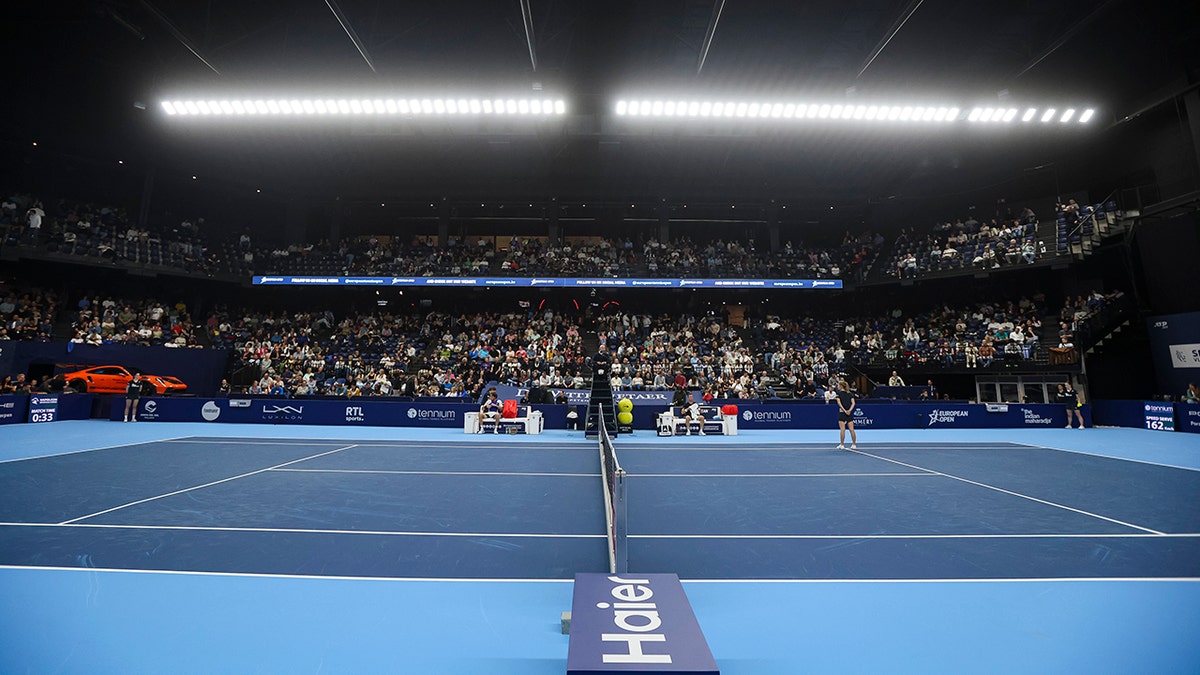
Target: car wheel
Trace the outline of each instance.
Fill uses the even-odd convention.
[[[69,386],[77,392],[82,393],[87,393],[87,384],[85,380],[80,379],[77,379],[70,381]]]

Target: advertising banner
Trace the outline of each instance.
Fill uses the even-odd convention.
[[[717,674],[719,670],[677,575],[673,574],[607,574],[581,573],[576,575],[573,593],[567,672],[573,675],[604,673],[662,673]]]
[[[29,401],[29,395],[21,394],[6,394],[0,396],[0,425],[5,424],[22,423],[26,421]]]
[[[1192,433],[1200,433],[1200,404],[1195,404],[1175,403],[1176,421],[1175,430]]]
[[[148,397],[139,401],[138,419],[142,421],[189,422],[220,422],[262,424],[295,424],[462,428],[466,412],[478,412],[477,404],[359,399],[285,399]],[[931,428],[1060,428],[1066,425],[1065,407],[1053,404],[1010,404],[1006,405],[887,403],[858,405],[855,411],[856,427],[896,429]],[[760,403],[746,399],[736,400],[739,430],[837,429],[837,408],[831,404],[782,403]],[[549,430],[567,428],[567,411],[573,407],[582,414],[583,410],[571,405],[537,405]],[[655,429],[656,415],[670,407],[666,404],[634,406],[634,429]],[[69,397],[73,408],[81,408],[90,395],[76,395]],[[112,420],[121,420],[123,407],[115,404],[109,413]],[[1090,425],[1091,408],[1087,404],[1080,410]],[[58,397],[50,396],[41,398],[58,404]],[[46,404],[37,409],[48,415]],[[1200,414],[1194,418],[1200,425]]]
[[[300,424],[462,428],[464,412],[479,410],[475,404],[392,401],[373,401],[369,399],[316,400],[310,399],[221,399],[155,397],[140,399],[137,419],[144,421],[187,422],[222,422],[264,424]],[[123,410],[115,405],[110,412],[110,420],[120,420]]]
[[[1200,383],[1200,311],[1182,314],[1152,316],[1147,318],[1147,326],[1159,389],[1159,393],[1169,394],[1177,400],[1187,388],[1189,383]]]

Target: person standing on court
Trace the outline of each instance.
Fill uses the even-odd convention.
[[[140,373],[135,373],[133,378],[127,385],[125,403],[124,422],[137,421],[136,417],[138,402],[142,392],[142,383]]]
[[[497,434],[500,427],[501,411],[502,407],[495,388],[488,389],[488,391],[480,407],[479,421],[479,425],[475,433],[483,433],[483,423],[488,420],[494,421],[494,429],[493,433]]]
[[[853,394],[848,390],[848,386],[844,379],[838,383],[838,390],[836,398],[839,410],[838,419],[840,433],[838,449],[845,449],[844,440],[847,428],[849,428],[852,441],[851,450],[857,449],[853,414],[856,404],[856,400]]]
[[[1067,415],[1067,421],[1066,428],[1072,428],[1072,412],[1078,420],[1080,430],[1086,427],[1080,411],[1081,404],[1078,393],[1073,387],[1069,380],[1064,384],[1063,397],[1063,402],[1065,406]]]

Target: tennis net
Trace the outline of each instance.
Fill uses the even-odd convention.
[[[599,446],[605,503],[610,573],[627,573],[627,534],[625,478],[627,473],[621,468],[616,455],[615,449],[604,422],[603,405],[598,403],[599,421]]]

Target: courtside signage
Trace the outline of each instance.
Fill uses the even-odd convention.
[[[567,669],[568,675],[586,675],[616,673],[720,673],[679,580],[676,574],[609,574],[581,573],[575,575]]]
[[[1169,402],[1159,402],[1147,401],[1143,403],[1145,428],[1155,430],[1174,431],[1174,417],[1175,411],[1174,404]]]
[[[28,420],[31,423],[40,423],[56,421],[57,417],[58,405],[59,399],[58,395],[52,395],[32,394],[29,399]]]
[[[337,277],[315,276],[253,276],[253,285],[341,286],[409,286],[476,287],[481,286],[538,287],[643,288],[648,287],[667,288],[742,288],[785,289],[827,289],[834,290],[843,288],[843,280],[835,279],[812,280],[806,279],[639,279],[617,278],[586,278],[458,277]]]
[[[18,395],[9,394],[5,395],[0,395],[0,424],[4,424],[21,423],[25,421],[29,402],[29,397],[24,395]]]

